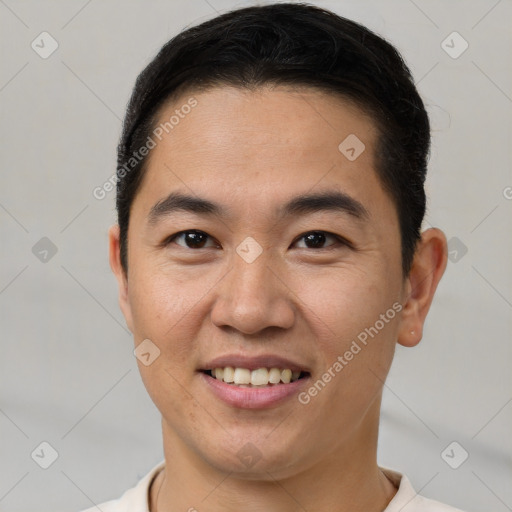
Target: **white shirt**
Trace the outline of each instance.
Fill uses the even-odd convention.
[[[383,512],[463,512],[461,510],[421,496],[416,493],[409,480],[406,476],[392,470],[380,467],[380,468],[398,489],[396,494]],[[129,489],[119,498],[82,511],[83,512],[98,512],[98,508],[103,512],[149,512],[149,489],[152,481],[156,476],[165,466],[165,461],[162,461],[152,469],[133,487]]]

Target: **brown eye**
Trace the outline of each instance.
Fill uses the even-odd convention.
[[[189,230],[187,231],[183,231],[171,236],[166,242],[166,245],[168,245],[176,240],[183,240],[183,243],[176,242],[178,246],[194,249],[198,249],[205,248],[206,243],[209,238],[209,235],[203,232],[195,230]]]
[[[303,239],[306,246],[305,248],[314,249],[329,249],[335,246],[340,245],[349,245],[345,240],[338,236],[324,231],[313,231],[300,236],[299,241]],[[323,246],[329,238],[335,240],[335,244],[331,244],[326,247]]]

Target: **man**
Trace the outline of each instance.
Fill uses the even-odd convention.
[[[419,232],[425,209],[424,184],[430,140],[428,117],[407,68],[397,51],[387,42],[360,25],[313,6],[301,4],[277,4],[236,10],[187,30],[166,44],[137,80],[128,109],[118,150],[117,191],[118,224],[110,229],[110,262],[119,284],[119,303],[135,341],[141,375],[152,400],[161,412],[165,459],[119,499],[100,505],[102,512],[250,511],[423,512],[456,510],[417,495],[405,475],[378,466],[376,458],[381,395],[396,345],[415,346],[421,339],[424,322],[447,262],[446,236],[437,228]]]

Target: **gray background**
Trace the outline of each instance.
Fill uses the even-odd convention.
[[[0,1],[1,67],[0,75],[1,139],[0,232],[1,239],[0,296],[2,339],[0,362],[0,511],[74,512],[119,496],[163,458],[159,413],[145,393],[133,354],[133,342],[117,305],[117,287],[107,261],[107,228],[115,221],[113,192],[100,202],[91,195],[115,170],[115,151],[124,109],[136,76],[165,41],[181,29],[248,2],[225,0],[155,1]],[[511,48],[512,4],[510,0],[435,1],[417,0],[369,1],[315,1],[384,35],[400,49],[411,68],[429,110],[433,126],[433,147],[428,181],[429,209],[426,224],[441,227],[450,241],[451,259],[429,316],[423,341],[414,349],[399,348],[385,388],[379,451],[379,464],[405,472],[423,495],[472,511],[512,511],[511,414],[512,209],[511,138],[512,95]],[[44,60],[30,45],[46,30],[60,45],[53,54]],[[469,43],[469,48],[455,59],[441,45],[454,30]],[[39,467],[45,457],[30,456],[46,440],[59,454],[48,470]],[[461,50],[461,39],[448,38],[451,53]],[[470,456],[457,470],[449,467],[461,461],[466,450]],[[453,451],[443,452],[453,440],[458,443]],[[48,244],[47,237],[58,250],[53,256]]]

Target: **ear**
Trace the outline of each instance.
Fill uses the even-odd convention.
[[[108,234],[109,236],[109,258],[110,266],[118,282],[119,294],[119,304],[128,327],[133,334],[132,321],[132,315],[130,303],[128,297],[128,277],[121,263],[120,250],[120,230],[118,225],[114,225],[110,227]]]
[[[424,323],[432,302],[438,284],[446,268],[447,262],[447,241],[443,232],[436,228],[430,228],[423,232],[415,252],[410,272],[404,282],[403,299],[403,308],[398,337],[398,341],[401,345],[410,347],[416,345],[421,341]]]

